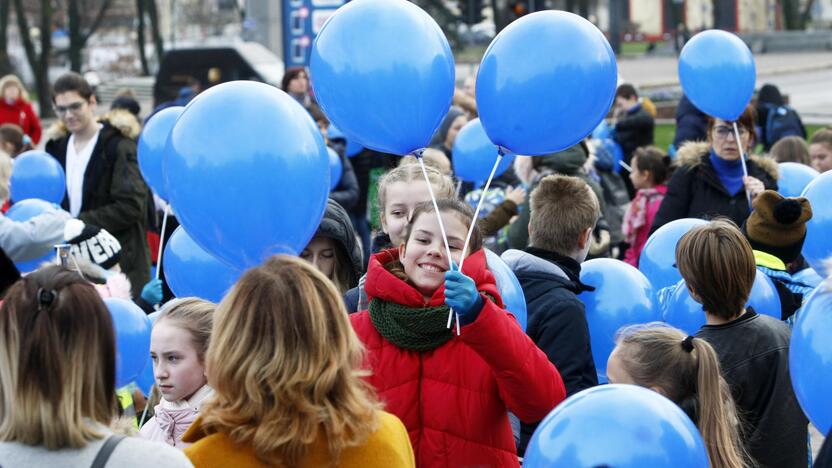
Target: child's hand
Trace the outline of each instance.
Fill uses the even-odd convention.
[[[478,316],[483,306],[483,300],[479,293],[473,280],[459,271],[455,269],[446,272],[445,277],[445,302],[450,307],[458,314],[461,325],[466,325],[474,322]]]
[[[514,202],[518,207],[522,205],[525,202],[527,191],[521,187],[509,187],[506,191],[505,198]]]
[[[142,299],[149,304],[153,305],[157,304],[161,302],[163,296],[162,289],[162,283],[161,279],[151,279],[143,288],[141,294]]]

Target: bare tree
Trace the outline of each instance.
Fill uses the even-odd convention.
[[[164,47],[159,23],[157,3],[156,0],[144,0],[150,21],[151,31],[157,61],[161,61],[164,51]]]
[[[50,57],[52,49],[51,39],[52,13],[51,0],[40,0],[40,23],[39,27],[40,33],[40,53],[36,51],[28,21],[22,0],[14,0],[14,4],[19,31],[27,58],[34,76],[41,118],[54,115],[52,110],[50,96],[50,86],[48,74]]]
[[[8,27],[11,5],[9,0],[0,0],[0,75],[5,75],[13,72],[13,68],[8,53]]]
[[[85,29],[82,23],[82,18],[87,17],[92,8],[84,2],[79,3],[79,0],[67,0],[69,35],[69,51],[70,67],[72,71],[81,72],[82,64],[82,53],[89,39],[97,30],[103,21],[107,11],[112,4],[112,0],[102,0],[89,24]]]
[[[144,0],[136,0],[136,7],[138,19],[137,26],[137,41],[138,49],[142,71],[142,75],[146,76],[150,75],[150,71],[145,49],[145,9]]]

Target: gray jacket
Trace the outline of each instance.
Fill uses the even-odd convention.
[[[45,212],[26,221],[20,222],[12,220],[0,214],[0,247],[13,262],[21,262],[35,259],[48,254],[55,244],[64,243],[64,226],[67,220],[71,219],[71,215],[65,211],[58,209]]]

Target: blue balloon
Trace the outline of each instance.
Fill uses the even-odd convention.
[[[705,313],[701,305],[692,298],[684,280],[680,280],[663,306],[663,320],[669,324],[686,332],[691,335],[695,334],[706,322]],[[761,271],[757,271],[748,303],[758,314],[767,315],[780,320],[782,316],[780,298],[771,279]]]
[[[623,150],[621,146],[618,142],[611,138],[606,138],[601,140],[600,141],[601,145],[612,155],[613,159],[613,171],[618,172],[621,168],[620,164],[624,159],[624,155]]]
[[[832,296],[827,288],[822,286],[813,292],[797,315],[797,319],[792,331],[789,354],[789,365],[791,378],[795,393],[802,408],[811,421],[822,433],[827,434],[832,430],[832,401],[829,397],[829,390],[832,386],[832,313]]]
[[[452,161],[454,174],[459,178],[465,181],[472,182],[487,181],[498,155],[498,149],[488,138],[478,118],[470,121],[460,130],[452,148]],[[514,163],[515,154],[505,154],[495,172],[495,178],[503,173]]]
[[[779,167],[780,177],[777,182],[778,184],[778,192],[785,197],[797,197],[801,196],[807,185],[816,177],[820,175],[818,171],[806,165],[793,162],[780,162]]]
[[[803,255],[812,268],[822,276],[826,276],[830,273],[824,263],[832,254],[832,242],[829,242],[829,238],[832,233],[832,187],[832,171],[828,171],[821,174],[809,183],[802,195],[807,198],[811,205],[813,214],[811,219],[807,223],[807,232],[802,251]]]
[[[334,149],[327,147],[329,166],[329,172],[330,190],[334,190],[340,182],[343,172],[343,164],[339,155]]]
[[[66,186],[66,179],[64,170],[56,159],[46,152],[38,150],[32,150],[23,153],[15,159],[9,183],[10,195],[12,200],[16,202],[28,199],[40,199],[53,203],[60,204],[65,196]]]
[[[110,311],[115,329],[116,341],[116,387],[120,388],[135,380],[144,367],[150,352],[150,342],[151,324],[144,311],[131,301],[117,298],[105,298],[104,301]]]
[[[168,200],[163,171],[163,163],[167,149],[167,140],[177,119],[185,109],[182,105],[166,108],[153,115],[144,126],[138,140],[137,151],[139,167],[144,179],[154,192],[164,200]]]
[[[687,415],[674,403],[657,392],[633,385],[614,384],[594,387],[575,394],[559,405],[544,419],[535,432],[526,451],[523,464],[524,468],[575,467],[656,468],[709,468],[707,451],[698,429]]]
[[[6,217],[14,221],[23,222],[43,213],[53,211],[55,209],[51,203],[37,198],[29,198],[13,204],[6,214]],[[56,259],[54,253],[50,247],[41,255],[36,258],[14,263],[18,270],[22,273],[27,273],[37,270],[44,262],[51,262]]]
[[[806,268],[792,275],[793,280],[795,280],[804,284],[811,287],[817,287],[823,282],[823,278],[812,268]]]
[[[354,0],[339,8],[325,24],[315,39],[310,60],[311,79],[316,98],[328,118],[347,135],[352,136],[363,146],[382,152],[404,155],[426,147],[450,107],[454,91],[455,63],[449,44],[439,26],[424,10],[406,0]]]
[[[177,217],[188,233],[204,250],[240,269],[256,265],[274,253],[299,253],[314,235],[325,210],[329,187],[329,158],[319,129],[304,108],[284,92],[266,84],[247,81],[235,81],[214,86],[191,101],[177,121],[168,141],[170,149],[164,163],[165,183]]]
[[[704,220],[692,218],[683,218],[671,222],[657,229],[648,239],[640,255],[638,269],[645,275],[656,290],[674,285],[681,279],[681,275],[675,266],[675,250],[678,242],[684,234],[694,227],[707,224]]]
[[[593,139],[599,139],[597,140],[606,139],[612,139],[614,135],[615,131],[613,126],[609,124],[606,120],[602,120],[598,125],[593,131],[591,135]]]
[[[476,95],[479,115],[486,132],[493,143],[517,154],[534,156],[557,152],[575,145],[592,132],[608,113],[613,102],[617,80],[617,68],[615,56],[603,33],[591,23],[578,15],[562,11],[549,10],[529,14],[513,22],[497,35],[484,54],[477,76]]]
[[[498,290],[507,310],[513,314],[524,331],[526,330],[527,324],[527,306],[524,294],[517,277],[507,264],[495,253],[487,249],[485,251],[489,270],[491,271],[495,278]]]
[[[606,382],[606,368],[608,358],[615,346],[614,338],[617,331],[623,326],[646,323],[660,320],[661,316],[654,290],[647,278],[633,266],[615,259],[600,258],[587,261],[582,264],[580,279],[586,285],[593,286],[596,290],[582,292],[578,297],[586,305],[586,315],[589,327],[592,351],[599,382]]]
[[[736,121],[749,103],[754,92],[756,79],[756,67],[753,55],[746,44],[734,34],[720,30],[708,30],[695,35],[684,47],[679,57],[678,73],[683,92],[697,108],[706,114],[728,121]]]
[[[142,370],[136,379],[135,382],[144,395],[148,397],[155,382],[155,378],[152,360],[148,352],[147,359]],[[160,313],[159,311],[148,314],[147,316],[151,324],[151,330],[152,332],[152,327],[155,323]]]
[[[162,263],[167,283],[176,297],[198,297],[213,302],[219,302],[240,276],[240,271],[213,256],[201,248],[180,225],[174,232],[166,244]]]

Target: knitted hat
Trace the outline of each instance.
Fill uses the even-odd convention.
[[[812,218],[812,209],[808,199],[801,197],[785,198],[774,190],[767,190],[756,197],[753,203],[753,210],[743,226],[743,230],[753,249],[774,255],[786,263],[792,262],[800,255],[806,234],[806,222]]]
[[[67,221],[64,230],[64,239],[70,246],[70,253],[77,258],[86,260],[108,270],[118,264],[120,256],[121,246],[117,239],[107,231],[96,226],[85,224],[82,220],[72,219]]]

